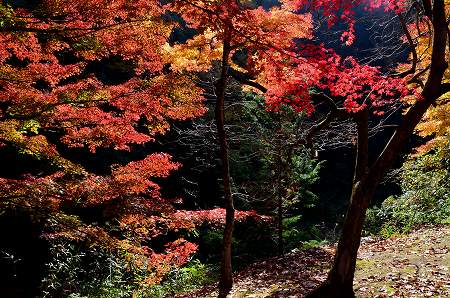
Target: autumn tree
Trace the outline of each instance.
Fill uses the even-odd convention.
[[[449,148],[449,94],[447,93],[436,100],[434,104],[430,106],[420,122],[416,127],[415,132],[420,138],[421,144],[408,155],[400,169],[392,171],[389,176],[398,181],[403,193],[398,196],[390,196],[382,203],[381,207],[372,209],[368,218],[368,226],[374,227],[373,220],[377,221],[383,218],[377,228],[382,234],[388,235],[392,233],[408,231],[415,226],[425,223],[444,223],[448,221],[449,207],[449,170],[448,166]],[[408,30],[409,37],[404,33],[403,42],[407,44],[413,43],[414,49],[409,56],[410,61],[415,61],[416,68],[423,71],[429,68],[433,49],[430,45],[430,32],[427,27],[427,23],[411,14],[400,20]],[[402,63],[397,68],[399,72],[409,72],[412,66],[407,63]],[[444,72],[443,83],[448,83],[449,74],[448,69]],[[445,0],[446,14],[450,12],[450,2]],[[422,85],[423,77],[419,80],[414,79],[412,83]],[[447,61],[450,52],[446,51]]]
[[[383,5],[385,10],[395,13],[398,21],[413,54],[409,68],[404,72],[393,75],[384,75],[379,69],[359,64],[351,58],[342,60],[333,55],[328,60],[322,62],[326,69],[321,75],[316,86],[325,91],[321,96],[325,96],[333,108],[328,116],[334,117],[339,114],[340,109],[334,105],[340,101],[348,114],[355,122],[358,129],[357,152],[352,194],[332,268],[325,283],[308,297],[354,297],[352,283],[354,275],[356,259],[364,217],[371,198],[386,172],[391,168],[426,111],[448,91],[448,87],[443,78],[448,66],[447,55],[447,34],[448,30],[444,1],[398,2],[362,1],[355,4],[365,4],[368,10],[374,9]],[[397,103],[397,98],[401,99],[406,108],[401,121],[382,151],[373,163],[369,163],[369,154],[368,121],[371,111],[379,115],[383,115],[383,109],[389,109]],[[417,41],[411,35],[411,26],[403,20],[413,11],[417,25],[425,21],[431,50],[429,61],[422,68],[418,62],[421,56],[417,55]],[[312,1],[319,7],[329,12],[336,12],[336,8],[343,9],[343,19],[349,18],[350,32],[344,33],[343,40],[351,43],[353,21],[351,20],[352,8],[355,2],[340,1],[334,6]],[[317,48],[311,53],[308,49],[305,53],[317,58],[328,54]],[[293,88],[297,91],[298,85],[286,79],[288,86],[283,89]],[[332,65],[337,61],[340,66],[335,70]],[[406,90],[407,83],[412,90]],[[415,92],[412,98],[407,95]]]
[[[211,67],[213,61],[219,61],[219,75],[215,85],[216,104],[215,109],[215,118],[219,142],[224,200],[224,204],[226,211],[226,221],[223,240],[223,247],[221,267],[221,276],[219,286],[220,297],[225,297],[231,289],[232,285],[231,250],[232,235],[234,216],[234,205],[231,191],[228,142],[225,130],[224,103],[232,63],[232,57],[242,50],[257,46],[260,50],[267,49],[269,44],[273,47],[288,47],[293,46],[293,37],[304,38],[310,37],[311,19],[309,15],[302,15],[293,13],[278,7],[267,11],[260,7],[255,9],[250,3],[242,3],[233,0],[219,1],[203,1],[174,1],[169,5],[170,9],[180,14],[190,27],[196,29],[196,35],[185,44],[174,46],[171,51],[175,61],[178,56],[178,61],[172,65],[172,69],[204,71]],[[238,72],[234,72],[234,77],[239,80],[245,80],[251,84],[245,77],[240,77]]]
[[[450,110],[450,102],[449,93],[446,93],[439,97],[436,101],[427,111],[421,121],[416,128],[416,133],[427,140],[425,144],[416,149],[416,154],[425,154],[434,149],[440,151],[444,158],[448,156],[450,144],[450,123],[448,117]],[[409,34],[414,43],[414,50],[410,55],[410,59],[416,64],[416,68],[422,70],[428,70],[432,59],[432,48],[430,45],[431,32],[427,29],[427,22],[423,20],[415,25],[409,24],[408,29]],[[421,85],[424,73],[412,78],[412,82]],[[449,84],[450,74],[448,69],[444,72],[443,84]],[[450,1],[445,1],[445,10],[447,17],[450,13]],[[408,66],[402,64],[398,66],[400,71],[408,71]],[[449,60],[450,51],[446,51],[446,59]],[[404,40],[409,42],[406,34]],[[417,81],[416,77],[421,77]]]
[[[134,266],[148,269],[146,284],[157,283],[170,270],[187,262],[197,246],[180,238],[167,244],[163,252],[157,252],[148,246],[148,241],[167,232],[193,228],[196,222],[216,219],[224,214],[219,210],[212,214],[182,214],[174,209],[170,200],[162,197],[156,179],[164,178],[181,166],[166,153],[153,152],[139,159],[130,157],[126,162],[113,164],[103,172],[93,170],[73,152],[83,152],[84,156],[107,150],[120,152],[124,154],[153,141],[168,130],[172,121],[189,119],[203,114],[201,90],[187,73],[166,72],[164,66],[171,62],[163,50],[174,28],[159,1],[96,1],[46,0],[20,7],[3,3],[0,7],[0,143],[3,148],[11,148],[19,154],[40,162],[39,171],[26,170],[19,176],[10,175],[0,179],[0,203],[2,208],[24,208],[33,214],[33,218],[46,224],[46,239],[62,238],[84,242],[91,246],[104,248],[124,256]],[[100,207],[105,220],[113,225],[121,236],[111,234],[104,225],[84,221],[79,210]],[[117,63],[122,69],[122,75],[98,73],[98,66]]]

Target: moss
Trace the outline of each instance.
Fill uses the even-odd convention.
[[[362,270],[374,268],[376,267],[376,263],[375,260],[365,259],[361,259],[363,260],[357,260],[356,265],[357,270]]]

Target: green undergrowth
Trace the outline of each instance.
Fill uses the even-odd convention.
[[[186,266],[178,269],[170,273],[162,283],[149,288],[139,293],[137,297],[161,298],[166,297],[172,297],[176,294],[183,292],[187,292],[192,290],[212,283],[217,280],[219,271],[217,266],[202,264],[199,260],[194,260]]]
[[[365,235],[376,235],[385,238],[409,233],[415,228],[425,225],[450,224],[450,160],[443,158],[439,151],[413,158],[406,161],[401,169],[399,176],[399,180],[402,191],[401,195],[388,197],[380,206],[369,209],[366,216],[365,231]]]

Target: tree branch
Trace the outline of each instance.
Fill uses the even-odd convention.
[[[406,22],[402,15],[399,12],[397,15],[399,19],[402,28],[404,32],[411,50],[412,54],[412,63],[410,69],[407,70],[397,75],[397,76],[402,77],[407,76],[405,75],[413,74],[415,73],[418,61],[418,55],[415,46],[414,42],[406,24]]]
[[[441,95],[445,95],[443,94],[450,92],[450,83],[444,83],[442,84],[441,85],[441,92],[440,90]]]
[[[416,102],[408,111],[405,115],[401,124],[396,130],[382,152],[369,171],[368,181],[370,181],[369,186],[368,193],[373,192],[383,176],[392,165],[399,154],[399,152],[412,134],[415,128],[427,110],[442,94],[442,92],[449,86],[446,84],[441,84],[444,73],[448,66],[446,59],[447,35],[447,27],[445,15],[445,8],[443,0],[435,0],[433,6],[432,14],[433,34],[433,46],[430,70],[425,86],[422,92],[423,99]],[[424,4],[430,2],[427,0],[423,0]]]
[[[312,97],[320,100],[326,104],[330,109],[329,113],[320,121],[314,125],[306,132],[305,137],[297,140],[291,147],[291,151],[300,145],[310,146],[313,138],[315,136],[321,131],[329,127],[332,122],[337,119],[342,119],[349,118],[350,116],[345,109],[339,108],[338,107],[332,98],[323,93],[313,93]]]
[[[250,86],[259,90],[264,93],[268,92],[267,91],[267,88],[260,84],[254,81],[250,78],[249,79],[249,75],[236,70],[230,67],[228,71],[229,71],[229,75],[242,84],[249,86]]]

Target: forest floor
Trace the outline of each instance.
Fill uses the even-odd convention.
[[[450,264],[450,226],[420,228],[407,235],[383,240],[379,239],[364,238],[359,252],[354,287],[356,291],[357,297],[450,297],[450,276],[449,272]],[[326,246],[320,248],[287,254],[281,257],[275,257],[254,263],[235,275],[235,284],[229,297],[236,298],[289,297],[287,298],[302,297],[326,278],[326,272],[330,268],[335,247]],[[193,292],[178,296],[187,298],[202,297],[202,298],[217,297],[215,285],[211,285]]]

